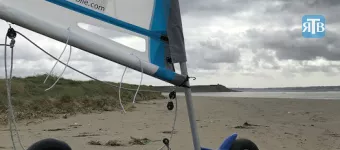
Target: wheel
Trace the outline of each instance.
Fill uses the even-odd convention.
[[[35,143],[30,147],[29,146],[28,150],[71,150],[70,146],[67,144],[65,142],[54,139],[45,139],[40,141],[39,141]]]
[[[259,150],[255,143],[254,144],[251,140],[245,139],[238,139],[234,141],[230,149],[231,150]]]

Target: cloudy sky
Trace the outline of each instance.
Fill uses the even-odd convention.
[[[180,0],[189,68],[190,75],[198,78],[191,84],[222,84],[228,87],[274,87],[297,86],[330,85],[340,85],[340,39],[340,0],[334,0]],[[15,53],[14,76],[26,76],[49,72],[55,62],[20,37],[18,39]],[[119,82],[124,67],[117,64],[86,53],[78,49],[74,49],[70,64],[76,68],[102,80]],[[302,16],[307,14],[317,14],[324,15],[326,19],[326,36],[321,39],[306,39],[301,36],[301,22]],[[23,32],[43,47],[56,56],[62,51],[64,44],[45,37],[19,27],[15,29]],[[126,73],[125,82],[138,84],[140,79],[140,73],[130,70]],[[143,84],[154,85],[169,85],[164,82],[145,75]],[[84,80],[89,79],[69,69],[68,69],[63,77]],[[7,22],[0,20],[0,35],[4,35],[8,27]],[[138,42],[132,38],[119,39],[133,44]],[[3,56],[0,52],[0,69],[4,70]],[[61,72],[62,66],[59,64],[56,74]],[[67,54],[61,59],[67,61]],[[3,36],[0,36],[0,41],[4,40]],[[0,76],[4,77],[4,72]]]

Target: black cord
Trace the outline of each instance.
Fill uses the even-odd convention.
[[[39,46],[27,37],[21,33],[17,31],[15,32],[20,35],[30,42],[32,44],[42,51],[49,56],[56,60],[62,64],[79,73],[83,75],[96,81],[101,82],[114,87],[118,88],[118,87],[114,85],[97,79],[91,76],[90,76],[83,72],[76,69],[71,66],[68,65],[61,61],[57,58],[52,55]],[[159,92],[161,91],[145,90],[141,90],[139,91],[146,92]],[[133,91],[134,91],[137,89],[123,88],[122,89]]]
[[[99,81],[101,81],[88,75],[68,65],[58,59],[43,49],[28,38],[24,35],[21,33],[17,31],[16,32],[27,40],[32,44],[42,51],[49,56],[56,60],[60,63],[66,66],[79,73],[94,80]]]

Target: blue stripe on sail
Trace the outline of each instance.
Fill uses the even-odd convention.
[[[176,73],[172,71],[165,68],[165,47],[164,43],[160,40],[160,36],[166,34],[168,17],[170,4],[170,0],[155,0],[154,10],[151,25],[150,30],[145,29],[140,27],[117,19],[95,11],[79,5],[73,3],[66,0],[45,0],[47,1],[77,12],[94,18],[113,25],[135,32],[146,36],[150,37],[150,45],[149,54],[151,63],[159,66],[158,71],[153,75],[156,77],[164,80],[171,81],[175,78]]]
[[[169,15],[170,5],[170,0],[155,0],[153,13],[152,20],[150,28],[151,31],[157,32],[162,34],[166,34]],[[164,43],[154,39],[150,39],[150,43],[149,41],[150,47],[149,52],[150,62],[162,68],[165,68],[165,47]]]
[[[159,78],[162,79],[169,81],[175,80],[174,79],[176,74],[174,74],[176,73],[172,71],[164,68],[159,68],[155,74],[154,75]]]
[[[151,31],[140,27],[114,18],[106,15],[87,8],[73,3],[66,0],[45,0],[47,1],[58,5],[69,9],[88,16],[92,17],[110,24],[112,24],[131,31],[147,36],[153,38],[158,39],[160,38],[160,34],[156,32],[153,32]]]

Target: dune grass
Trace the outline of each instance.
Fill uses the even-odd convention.
[[[52,85],[57,78],[58,77],[52,76],[44,85],[43,82],[47,75],[37,75],[24,78],[13,77],[12,82],[12,99],[16,117],[17,120],[30,119],[35,119],[45,117],[54,117],[59,114],[69,114],[73,115],[79,113],[85,113],[120,110],[118,94],[118,89],[96,81],[76,81],[62,78],[53,89],[45,92],[45,89]],[[0,79],[0,123],[3,124],[7,122],[7,102],[6,85],[5,80]],[[139,92],[135,101],[143,101],[155,99],[161,99],[165,97],[159,92]],[[120,90],[124,106],[131,106],[132,101],[135,91]],[[123,84],[123,87],[132,88],[136,89],[138,85]],[[143,86],[142,89],[150,89],[146,86]],[[111,83],[115,85],[120,85],[116,83]]]

